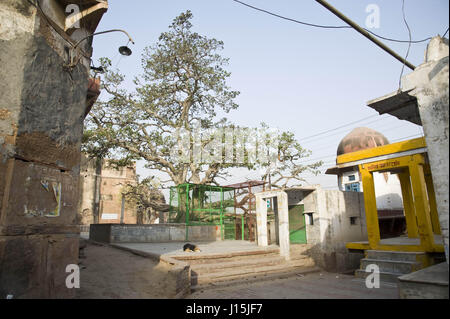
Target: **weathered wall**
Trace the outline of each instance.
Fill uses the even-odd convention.
[[[357,253],[349,252],[345,244],[352,241],[360,241],[367,240],[367,232],[364,209],[363,193],[357,192],[345,192],[334,190],[324,190],[319,187],[316,190],[305,195],[303,202],[305,206],[305,212],[311,212],[313,217],[313,225],[306,224],[307,238],[307,243],[314,245],[310,252],[318,265],[330,271],[336,271],[340,272],[354,269],[359,267],[359,262],[363,255]],[[351,216],[355,223],[351,224]]]
[[[62,66],[67,62],[69,43],[47,23],[34,6],[26,1],[3,0],[0,4],[0,98],[0,299],[9,294],[16,298],[66,298],[74,296],[74,291],[65,287],[66,265],[78,263],[78,230],[76,223],[80,153],[80,147],[88,81],[89,60],[83,59],[69,72]],[[40,1],[64,18],[63,8],[54,1]]]
[[[102,160],[101,174],[97,176],[95,164],[96,160],[87,158],[83,155],[81,159],[80,180],[80,196],[79,223],[83,225],[88,225],[95,222],[94,215],[94,205],[95,197],[98,196],[99,216],[99,223],[121,223],[122,196],[121,193],[126,184],[136,184],[136,165],[123,167],[117,169],[113,167],[108,166],[107,160]],[[124,218],[123,222],[126,224],[137,224],[136,207],[129,203],[125,202],[124,211]]]
[[[437,203],[437,207],[447,262],[448,265],[448,252],[449,236],[448,232],[449,218],[449,158],[448,154],[449,146],[449,54],[448,39],[442,38],[438,36],[433,38],[428,45],[425,55],[425,62],[416,68],[413,72],[402,78],[402,87],[403,91],[413,89],[409,94],[416,96],[418,107],[427,145],[429,159]]]
[[[186,228],[185,224],[161,224],[139,225],[109,224],[90,224],[90,239],[96,241],[110,243],[133,243],[142,242],[151,243],[170,242],[174,241],[181,242],[185,241],[186,237]],[[211,241],[220,240],[216,230],[216,226],[205,225],[203,226],[188,226],[188,241]]]

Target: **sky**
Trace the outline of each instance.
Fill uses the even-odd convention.
[[[418,137],[423,133],[421,127],[388,115],[380,115],[372,109],[366,106],[366,102],[397,90],[402,64],[353,29],[323,29],[310,27],[285,20],[252,9],[230,0],[168,0],[164,1],[142,0],[108,0],[109,7],[96,30],[124,29],[133,37],[135,45],[129,44],[134,53],[128,57],[123,57],[117,53],[117,47],[127,44],[128,38],[123,33],[111,33],[95,36],[93,43],[93,64],[101,57],[109,57],[114,65],[126,76],[125,87],[133,91],[132,78],[141,73],[141,55],[145,47],[155,43],[161,33],[166,31],[174,18],[189,9],[193,14],[193,30],[202,35],[224,41],[224,49],[219,54],[230,59],[227,69],[232,74],[227,83],[233,89],[241,92],[236,101],[240,107],[226,115],[233,123],[248,127],[258,127],[262,121],[272,127],[293,132],[302,146],[312,151],[309,163],[318,160],[325,161],[319,176],[306,175],[306,185],[318,184],[327,189],[338,189],[336,176],[324,174],[326,168],[334,166],[337,147],[341,139],[353,129],[362,126],[371,128],[383,134],[392,142]],[[379,27],[370,30],[385,37],[408,41],[408,30],[402,17],[402,0],[329,0],[329,3],[361,26],[368,27],[366,20],[373,12],[365,12],[368,5],[376,5],[379,9]],[[449,24],[449,2],[445,0],[405,0],[405,15],[413,41],[444,34]],[[344,25],[346,24],[314,0],[241,0],[250,5],[290,18],[310,23],[326,25]],[[422,64],[427,42],[412,44],[407,60],[416,66]],[[218,181],[223,185],[253,179],[259,179],[258,173],[245,170],[233,170],[233,178]],[[401,56],[406,56],[408,44],[381,40]],[[143,168],[143,162],[137,162],[137,173],[143,177],[152,173]],[[412,72],[406,66],[403,75]]]

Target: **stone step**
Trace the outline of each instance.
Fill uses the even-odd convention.
[[[268,256],[270,257],[256,258],[248,258],[246,259],[241,257],[241,259],[232,258],[230,261],[226,261],[216,262],[191,264],[191,271],[196,273],[219,272],[225,269],[235,268],[250,267],[267,266],[281,264],[286,260],[280,256]]]
[[[191,264],[191,271],[198,274],[203,274],[223,271],[225,269],[240,269],[244,271],[249,268],[258,268],[266,266],[279,265],[287,262],[284,257],[278,256],[274,256],[275,257],[255,258],[233,260],[225,262],[211,263],[203,263]],[[314,261],[308,257],[301,255],[291,259],[291,262],[295,261],[301,263],[310,265],[314,263]]]
[[[253,258],[257,258],[274,257],[279,256],[279,249],[269,249],[267,250],[261,250],[247,251],[224,253],[209,253],[211,254],[203,253],[192,253],[188,255],[178,256],[174,256],[175,259],[186,262],[190,264],[227,262],[235,260],[242,258],[248,259]]]
[[[361,260],[361,270],[365,270],[368,265],[372,264],[376,264],[379,268],[380,272],[394,273],[399,274],[407,274],[418,270],[424,268],[420,262],[410,261],[403,261],[387,260],[375,259],[365,258]]]
[[[204,258],[201,256],[191,259],[179,259],[178,257],[175,259],[183,261],[191,265],[191,266],[196,265],[200,265],[217,264],[233,262],[240,261],[252,260],[255,259],[255,260],[267,258],[275,258],[280,257],[279,253],[276,253],[272,254],[262,254],[258,255],[240,256],[219,257],[215,258]]]
[[[424,258],[426,255],[426,253],[420,252],[401,252],[391,251],[371,250],[366,250],[366,258],[371,259],[389,260],[396,261],[406,261],[415,262],[423,256]]]
[[[311,244],[290,244],[290,252],[293,253],[305,253],[313,248],[313,245]]]
[[[304,269],[317,269],[311,259],[304,259],[306,260],[284,262],[284,263],[275,265],[245,268],[243,267],[226,269],[220,272],[213,272],[205,274],[198,274],[191,272],[191,285],[195,286],[227,281],[234,280],[242,280],[252,278],[260,278],[265,275],[285,274],[286,273],[298,272]]]
[[[383,282],[398,283],[398,277],[402,276],[403,275],[398,273],[384,272],[380,272],[380,281]],[[365,279],[368,275],[373,274],[372,272],[365,272],[364,270],[360,269],[359,269],[355,271],[355,275],[358,279],[359,278]]]
[[[239,277],[232,279],[228,278],[227,280],[222,281],[218,281],[201,284],[191,284],[191,293],[207,289],[214,289],[240,285],[245,284],[257,282],[287,278],[295,276],[303,276],[307,274],[322,271],[317,267],[303,267],[292,270],[280,272],[267,273],[263,274],[259,274],[252,276]]]

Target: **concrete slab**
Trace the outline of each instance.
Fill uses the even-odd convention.
[[[257,244],[253,242],[238,240],[223,240],[225,241],[203,242],[198,242],[192,243],[197,245],[201,250],[201,252],[192,253],[192,252],[183,252],[183,245],[186,243],[180,242],[154,243],[119,243],[114,245],[117,246],[159,255],[163,255],[171,257],[182,256],[195,256],[199,257],[217,254],[235,253],[240,252],[262,251],[279,249],[278,245],[271,245],[264,247],[257,246]]]
[[[415,272],[404,275],[398,278],[401,281],[405,281],[421,283],[427,283],[440,285],[444,285],[448,286],[449,282],[449,270],[447,262],[442,262],[444,263],[437,264]]]
[[[380,242],[381,245],[420,245],[420,238],[410,238],[405,236],[402,236],[398,237],[381,239]],[[436,244],[442,245],[443,243],[443,239],[441,235],[434,235],[434,240]],[[355,242],[355,243],[368,244],[368,241],[357,241],[359,242]]]
[[[400,277],[399,278],[399,294],[401,299],[449,299],[448,280],[449,282],[448,264],[444,262]]]

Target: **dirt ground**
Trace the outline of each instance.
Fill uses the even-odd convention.
[[[367,288],[363,279],[356,278],[352,275],[346,275],[326,272],[322,272],[293,276],[289,278],[258,282],[249,284],[244,283],[240,285],[211,289],[195,292],[186,298],[191,299],[398,299],[398,289],[396,284],[381,282],[380,287],[371,289]]]
[[[80,245],[86,244],[80,259],[80,287],[77,291],[76,299],[118,299],[139,298],[152,299],[169,298],[171,297],[165,288],[165,282],[169,268],[165,264],[124,251],[111,247],[90,243],[82,239]]]

